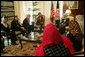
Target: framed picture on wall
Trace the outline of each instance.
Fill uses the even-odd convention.
[[[69,9],[78,9],[78,1],[67,1],[64,3],[66,3]]]

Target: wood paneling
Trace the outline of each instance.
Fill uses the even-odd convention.
[[[72,13],[74,16],[79,15],[83,15],[84,13],[84,1],[79,1],[78,4],[78,9],[71,9]]]
[[[79,15],[83,15],[84,13],[84,1],[78,1],[78,9],[71,9],[73,17],[74,16]],[[64,13],[66,9],[68,9],[67,5],[64,4],[64,11],[63,9]]]

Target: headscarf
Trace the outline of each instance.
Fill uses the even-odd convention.
[[[3,24],[4,19],[4,15],[1,19],[1,23]]]
[[[62,37],[58,31],[57,30],[56,26],[51,23],[49,25],[48,23],[44,29],[42,42],[38,48],[37,48],[35,52],[35,56],[45,56],[44,49],[45,48],[49,46],[50,45],[55,45],[56,44],[57,45],[61,43],[63,43],[63,41]],[[66,48],[68,46],[67,44]],[[69,45],[69,40],[68,43]],[[72,50],[72,49],[71,48],[71,50]]]
[[[3,16],[1,19],[1,24],[3,24],[6,28],[7,26],[8,25],[4,23],[4,21],[6,17]]]

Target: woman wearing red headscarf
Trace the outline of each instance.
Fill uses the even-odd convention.
[[[58,31],[56,27],[53,23],[53,18],[49,19],[51,20],[51,22],[45,26],[43,34],[42,42],[38,48],[37,48],[35,52],[35,56],[70,56],[74,54],[74,50],[72,44],[72,42],[68,39],[66,37],[62,37]]]

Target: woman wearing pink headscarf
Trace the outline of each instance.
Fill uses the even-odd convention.
[[[35,52],[35,56],[70,56],[74,54],[74,50],[72,42],[68,39],[66,39],[68,38],[64,36],[62,37],[58,31],[56,27],[53,23],[54,19],[53,21],[53,18],[49,19],[51,20],[51,22],[45,26],[43,34],[42,42],[38,48],[37,48]]]

